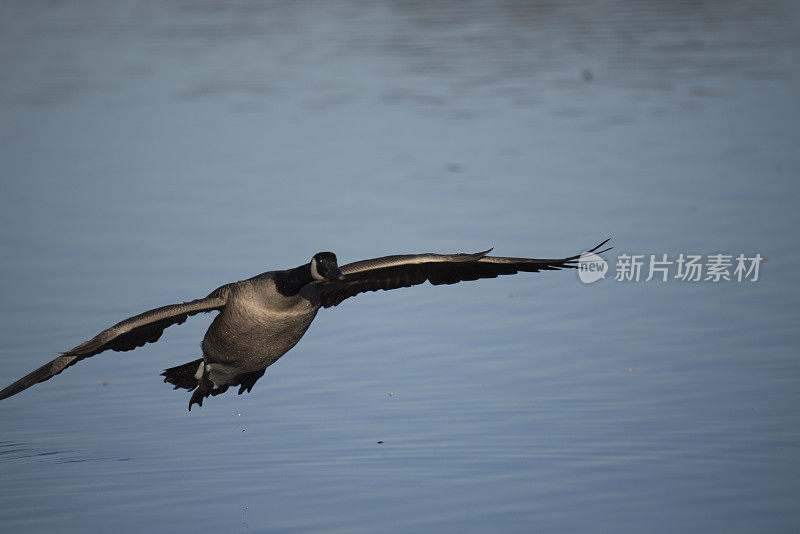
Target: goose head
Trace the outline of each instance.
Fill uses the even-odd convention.
[[[312,257],[310,264],[311,273],[314,280],[343,280],[344,276],[341,272],[338,266],[335,254],[331,252],[319,252]]]

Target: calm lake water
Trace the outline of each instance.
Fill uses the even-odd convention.
[[[800,13],[795,2],[302,2],[0,2],[0,387],[123,318],[157,306],[201,297],[222,283],[304,263],[318,250],[336,251],[341,263],[393,253],[477,251],[493,246],[497,255],[555,257],[574,254],[612,236],[607,278],[588,286],[573,272],[548,272],[454,285],[365,294],[321,313],[300,344],[271,368],[250,394],[217,396],[189,413],[187,394],[161,383],[160,370],[196,358],[210,315],[167,330],[161,341],[129,353],[105,353],[0,404],[0,523],[7,532],[366,532],[800,532],[800,291],[797,284],[800,175]],[[614,281],[621,255],[764,255],[757,281],[691,282],[663,281]]]

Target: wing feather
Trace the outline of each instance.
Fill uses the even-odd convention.
[[[421,284],[428,280],[432,285],[450,284],[524,272],[538,272],[544,270],[558,270],[568,268],[576,268],[581,254],[557,259],[541,259],[488,256],[489,250],[473,254],[436,254],[396,255],[359,261],[342,266],[341,270],[345,280],[327,280],[318,283],[324,308],[335,306],[347,299],[360,293],[381,290],[389,290]],[[606,240],[586,252],[600,254],[610,249],[598,250],[610,240]]]
[[[219,288],[204,298],[183,303],[170,305],[154,309],[124,320],[101,332],[91,339],[71,349],[0,391],[0,400],[16,394],[35,384],[48,379],[81,360],[95,355],[107,350],[128,351],[158,340],[166,328],[174,324],[182,324],[190,316],[200,313],[223,309],[231,288],[229,284]]]

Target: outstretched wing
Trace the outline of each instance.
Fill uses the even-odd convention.
[[[488,256],[489,250],[473,254],[454,254],[448,255],[438,254],[396,255],[360,261],[344,265],[340,269],[344,276],[344,280],[329,280],[318,282],[324,308],[335,306],[348,298],[367,291],[388,290],[421,284],[428,280],[432,285],[449,284],[483,278],[493,278],[500,275],[515,274],[520,271],[531,272],[569,268],[576,268],[581,254],[559,259],[542,259],[499,257]],[[597,250],[610,240],[606,240],[588,251],[600,254],[610,249]]]
[[[185,322],[189,315],[223,309],[231,288],[228,284],[217,289],[205,298],[179,304],[170,305],[154,309],[124,320],[101,332],[91,339],[73,348],[0,391],[0,399],[10,397],[38,383],[48,379],[81,360],[110,349],[116,351],[130,351],[147,343],[157,341],[168,326]]]

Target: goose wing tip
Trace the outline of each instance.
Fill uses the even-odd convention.
[[[610,246],[601,250],[598,250],[611,240],[610,236],[604,240],[594,247],[588,250],[586,252],[597,254],[601,254],[610,250],[614,248],[613,246]]]

